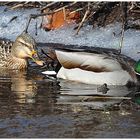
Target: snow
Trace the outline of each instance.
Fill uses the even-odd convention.
[[[80,31],[78,35],[75,35],[76,31],[77,30],[73,30],[73,29],[76,25],[73,24],[62,27],[56,30],[51,31],[47,32],[45,30],[41,29],[40,30],[41,21],[41,17],[32,20],[28,31],[35,39],[37,42],[48,43],[59,43],[69,45],[67,44],[78,45],[94,46],[99,47],[114,48],[118,49],[121,38],[120,36],[121,30],[121,25],[122,24],[118,23],[111,25],[109,25],[104,28],[103,27],[99,28],[99,27],[92,28],[92,26],[87,25],[83,27]],[[22,32],[25,28],[30,14],[36,14],[41,12],[36,9],[29,9],[9,10],[5,12],[4,13],[4,9],[7,7],[1,6],[0,9],[0,38],[5,38],[13,40],[15,40],[18,35],[22,33]],[[130,30],[125,31],[123,44],[122,53],[133,58],[133,59],[138,60],[140,55],[136,52],[139,52],[140,36],[140,31],[132,29],[128,29]],[[10,20],[17,15],[17,18],[9,23]],[[35,27],[37,23],[37,35],[35,35],[36,30]]]

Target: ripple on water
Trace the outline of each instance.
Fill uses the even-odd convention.
[[[137,131],[139,128],[138,119],[139,121],[139,113],[133,112],[132,114],[132,110],[128,110],[129,113],[127,115],[123,115],[119,110],[108,110],[106,106],[108,106],[119,103],[121,100],[112,100],[108,99],[102,100],[96,99],[91,99],[91,96],[83,96],[86,94],[91,94],[96,92],[97,86],[83,84],[71,82],[70,81],[60,80],[60,84],[59,87],[55,80],[47,79],[45,76],[38,73],[34,73],[34,71],[20,72],[21,73],[11,71],[7,73],[2,72],[0,78],[0,131],[0,137],[21,138],[26,138],[30,137],[35,138],[78,138],[115,137],[139,137],[139,132]],[[109,87],[110,89],[109,94],[117,93],[117,96],[123,96],[130,92],[132,92],[125,87]],[[124,126],[124,119],[127,123]],[[77,96],[78,93],[81,96]],[[133,134],[131,131],[133,128]]]

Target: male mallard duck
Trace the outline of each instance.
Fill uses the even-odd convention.
[[[103,85],[105,83],[108,85],[125,85],[129,83],[130,82],[137,83],[137,77],[134,69],[135,61],[130,58],[120,54],[118,56],[118,52],[114,49],[105,49],[101,48],[92,50],[76,49],[60,49],[60,48],[55,50],[56,55],[58,60],[62,66],[58,72],[57,77],[60,78],[84,83],[89,84]]]
[[[39,60],[39,58],[37,52],[36,44],[34,39],[28,34],[23,32],[22,34],[18,36],[13,44],[9,42],[3,42],[5,41],[0,42],[0,68],[13,69],[25,69],[27,66],[27,59],[30,58],[39,65],[43,65],[43,62]]]

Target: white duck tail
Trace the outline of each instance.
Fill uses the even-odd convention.
[[[129,81],[134,82],[136,82],[136,78],[135,75],[131,75],[126,69],[125,71],[122,67],[122,64],[115,58],[113,58],[105,54],[92,53],[80,51],[72,51],[60,50],[56,50],[56,55],[58,59],[58,60],[62,66],[57,75],[58,78],[60,78],[75,81],[84,83],[89,84],[96,84],[101,85],[105,83],[109,85],[126,85]]]

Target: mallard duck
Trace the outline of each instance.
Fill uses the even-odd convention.
[[[23,69],[27,68],[27,59],[30,58],[39,65],[43,65],[43,61],[39,60],[39,58],[37,52],[36,44],[34,39],[28,34],[24,32],[22,34],[17,37],[14,43],[2,41],[0,43],[0,68],[13,69],[20,70],[18,69]]]
[[[133,83],[137,83],[137,78],[134,67],[135,65],[135,61],[128,57],[124,55],[120,54],[118,54],[118,51],[114,49],[105,49],[101,48],[91,49],[60,49],[60,48],[55,50],[56,55],[58,60],[62,66],[58,72],[56,77],[60,78],[74,81],[90,84],[102,85],[106,83],[108,85],[125,85],[132,82]]]

